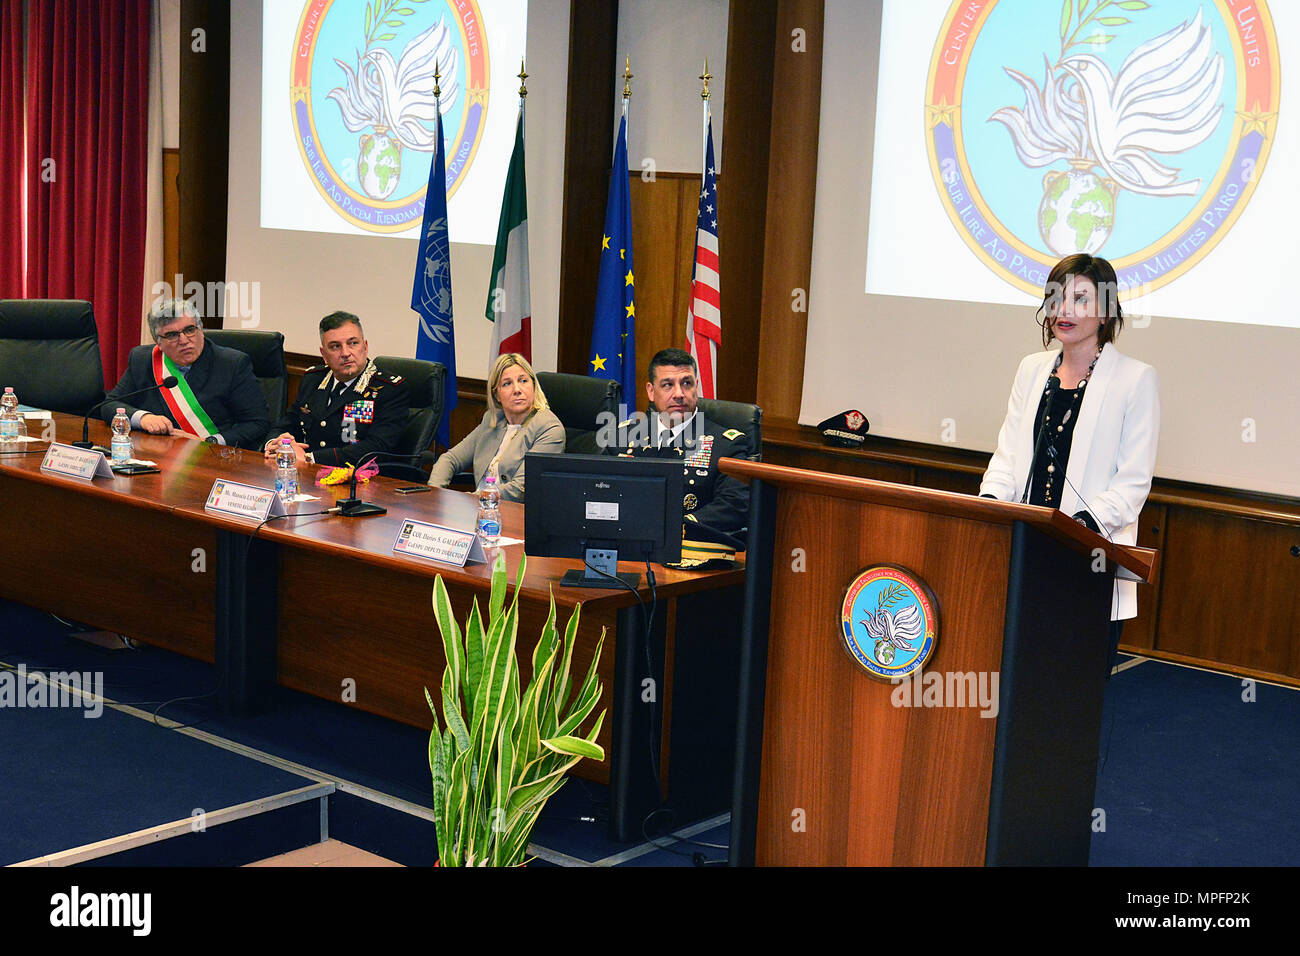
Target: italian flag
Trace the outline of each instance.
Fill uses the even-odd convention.
[[[506,180],[485,313],[493,328],[488,360],[489,371],[500,354],[513,352],[522,354],[531,364],[531,309],[529,285],[529,258],[524,146],[524,111],[521,101],[514,145]]]

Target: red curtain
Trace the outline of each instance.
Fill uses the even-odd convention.
[[[80,298],[92,301],[98,326],[106,385],[114,384],[125,368],[127,352],[139,342],[146,228],[147,122],[150,43],[150,0],[41,0],[28,8],[27,89],[28,296],[34,298]]]
[[[18,298],[23,296],[22,251],[22,193],[23,109],[23,0],[0,0],[0,298]]]

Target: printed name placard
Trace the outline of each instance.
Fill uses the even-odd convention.
[[[404,519],[393,547],[394,552],[412,555],[462,567],[470,560],[485,562],[486,556],[478,535],[472,531],[461,531],[411,519]]]
[[[76,478],[91,479],[95,477],[114,477],[111,467],[102,452],[92,449],[85,449],[65,444],[51,443],[41,465],[41,470]]]
[[[275,490],[219,479],[214,482],[204,510],[262,521],[287,514],[283,501]]]

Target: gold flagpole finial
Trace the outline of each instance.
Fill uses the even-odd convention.
[[[436,59],[435,64],[435,74],[434,72],[435,85],[433,91],[435,98],[440,98],[440,79],[441,75],[440,70],[440,64]]]
[[[630,54],[625,60],[624,85],[622,95],[625,98],[630,98],[631,95],[630,82],[633,77],[630,67]]]
[[[521,67],[520,71],[517,75],[521,82],[519,93],[521,98],[528,96],[525,82],[528,76],[525,70],[523,58],[521,56]]]
[[[704,72],[698,77],[703,83],[701,95],[702,100],[709,100],[711,96],[709,88],[709,81],[713,78],[709,72],[707,62],[707,57],[705,57],[704,66]]]

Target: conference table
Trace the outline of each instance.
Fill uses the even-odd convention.
[[[385,515],[356,518],[321,513],[347,494],[347,486],[313,486],[318,469],[300,469],[302,490],[318,499],[288,506],[291,515],[257,527],[257,521],[204,510],[214,480],[273,488],[274,468],[261,454],[174,437],[134,433],[135,457],[157,462],[159,473],[86,480],[41,471],[46,442],[29,443],[26,454],[0,454],[0,553],[11,572],[0,577],[0,596],[215,665],[221,706],[238,717],[272,707],[276,684],[419,727],[432,726],[423,688],[437,689],[446,662],[431,603],[433,579],[440,574],[462,623],[475,599],[486,613],[492,566],[472,561],[463,568],[393,551],[403,518],[472,531],[478,503],[472,495],[441,489],[408,496],[394,492],[402,483],[379,477],[359,486],[358,496],[389,509]],[[578,561],[529,555],[523,580],[516,580],[523,544],[504,545],[511,590],[520,589],[518,652],[524,678],[553,595],[561,628],[582,604],[572,669],[580,680],[605,633],[598,671],[603,686],[599,710],[608,711],[598,742],[606,748],[605,761],[581,761],[574,774],[610,785],[610,835],[621,842],[642,838],[642,821],[666,796],[680,817],[709,813],[727,807],[735,720],[743,566],[703,573],[655,566],[656,587],[652,596],[642,565],[621,562],[619,571],[641,571],[640,591],[560,587],[559,581]],[[82,419],[55,413],[48,422],[28,421],[29,434],[66,443],[81,438]],[[524,507],[502,502],[503,536],[523,539]],[[91,440],[107,446],[108,426],[96,420],[90,427]]]

